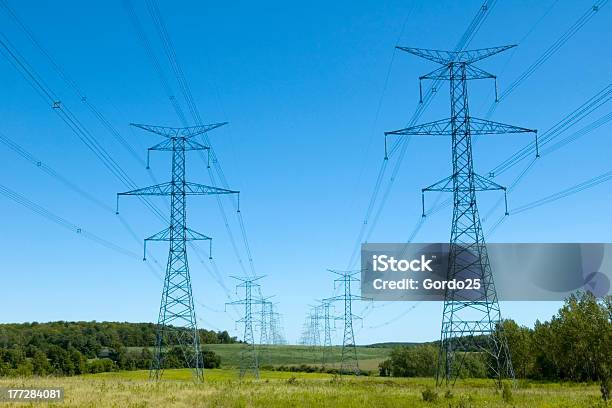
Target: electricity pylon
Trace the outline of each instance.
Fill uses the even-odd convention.
[[[311,309],[309,313],[309,332],[310,344],[312,347],[314,356],[314,363],[318,362],[317,354],[319,350],[322,345],[321,340],[321,326],[320,322],[322,319],[322,306],[318,305],[312,306],[311,304]]]
[[[257,299],[260,306],[259,326],[260,336],[259,346],[261,355],[260,361],[264,361],[262,360],[265,359],[267,364],[271,366],[271,350],[266,346],[270,344],[270,340],[272,333],[270,325],[270,313],[268,305],[272,305],[272,302],[268,300],[273,296],[269,296],[269,297]]]
[[[305,346],[310,345],[310,320],[309,316],[307,316],[302,326],[302,330],[299,342],[299,344]]]
[[[168,182],[117,194],[117,214],[119,197],[123,195],[144,196],[170,196],[171,206],[170,223],[169,227],[145,239],[145,257],[147,241],[169,241],[170,247],[158,319],[155,351],[150,371],[150,378],[157,381],[162,377],[164,366],[164,349],[172,344],[182,346],[186,365],[194,370],[194,376],[197,382],[203,378],[203,363],[197,326],[186,248],[187,241],[196,240],[207,240],[211,242],[211,238],[187,227],[186,208],[186,195],[238,194],[238,192],[186,181],[185,171],[186,151],[211,149],[191,139],[195,136],[206,133],[226,123],[179,128],[136,124],[131,125],[167,138],[147,151],[172,151],[172,180]],[[149,164],[149,153],[147,159],[147,168]]]
[[[275,305],[279,303],[270,302],[266,302],[269,327],[268,332],[269,344],[275,345],[284,344],[284,339],[280,313],[275,311]]]
[[[322,362],[322,366],[324,367],[331,362],[331,358],[332,344],[331,339],[330,312],[331,302],[328,300],[323,300],[322,302],[324,325],[324,336],[323,345]]]
[[[266,302],[265,306],[267,310],[266,312],[268,317],[268,344],[274,345],[279,344],[280,335],[279,330],[279,313],[274,311],[274,306],[275,306],[273,302]]]
[[[354,276],[361,273],[361,271],[339,271],[329,269],[329,271],[340,276],[334,280],[334,290],[339,282],[344,288],[344,294],[329,298],[323,300],[326,302],[343,301],[344,305],[344,314],[340,317],[344,322],[344,329],[340,369],[341,374],[352,372],[357,375],[360,373],[356,349],[354,332],[353,327],[353,319],[361,319],[361,317],[352,313],[352,302],[355,300],[372,300],[355,294],[351,294],[351,286],[352,282],[358,282],[361,280]]]
[[[505,336],[501,326],[501,314],[476,201],[476,191],[501,190],[506,194],[506,188],[474,172],[471,136],[478,135],[532,132],[536,134],[537,147],[537,132],[533,130],[471,117],[469,113],[467,85],[467,80],[496,79],[493,75],[473,65],[473,63],[513,47],[512,45],[484,49],[456,52],[400,47],[396,48],[437,63],[442,66],[418,79],[446,80],[450,82],[451,114],[450,118],[385,133],[385,138],[389,135],[451,135],[452,147],[452,175],[422,190],[423,216],[425,216],[424,205],[424,193],[430,191],[452,192],[454,205],[450,240],[447,279],[480,279],[481,290],[466,291],[446,289],[441,330],[441,339],[436,378],[437,384],[454,384],[460,372],[466,353],[476,351],[486,352],[491,370],[500,382],[502,377],[515,378]]]
[[[267,305],[273,303],[268,300],[272,296],[268,297],[259,299],[260,310],[259,323],[260,334],[260,338],[259,345],[265,345],[270,344],[270,333],[271,335],[269,324],[269,309]]]
[[[233,302],[226,303],[226,305],[244,305],[244,316],[236,322],[244,324],[244,336],[243,340],[245,344],[240,353],[240,378],[244,377],[250,370],[255,378],[259,378],[259,364],[257,351],[255,343],[253,328],[253,305],[260,303],[259,299],[253,299],[252,294],[252,289],[260,285],[255,282],[264,276],[250,278],[232,277],[242,282],[236,286],[236,290],[239,288],[244,288],[244,298]]]

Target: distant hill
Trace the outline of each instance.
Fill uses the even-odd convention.
[[[383,343],[378,343],[368,344],[370,345],[358,346],[360,347],[381,348],[386,348],[400,346],[413,346],[421,344],[429,344],[430,342],[425,343],[411,342],[381,342]]]

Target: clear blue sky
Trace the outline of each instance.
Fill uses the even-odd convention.
[[[394,44],[452,50],[480,6],[480,1],[260,2],[161,2],[160,7],[197,105],[208,122],[229,121],[231,125],[209,134],[231,186],[242,191],[241,203],[257,273],[266,275],[261,290],[279,302],[288,341],[297,341],[308,305],[333,293],[333,279],[327,268],[345,268],[352,252],[383,155],[383,131],[404,127],[418,103],[418,77],[436,66],[404,53],[394,54]],[[6,198],[0,196],[3,291],[0,300],[0,322],[75,320],[156,321],[162,284],[142,261],[116,253],[42,218]],[[13,8],[86,95],[144,158],[147,148],[161,139],[128,127],[129,122],[178,125],[178,120],[120,2],[9,2]],[[500,104],[492,119],[543,131],[610,83],[610,6],[605,7],[523,84]],[[116,193],[125,190],[40,98],[4,57],[0,61],[0,131],[112,208]],[[470,46],[477,48],[520,42],[518,50],[483,61],[479,66],[497,74],[501,91],[590,7],[591,1],[498,1]],[[493,242],[610,242],[612,226],[608,204],[612,198],[612,185],[604,184],[568,198],[510,218],[487,240]],[[111,213],[104,212],[1,145],[2,183],[85,229],[140,254],[142,248]],[[449,174],[450,140],[442,138],[413,139],[370,242],[403,242],[420,216],[420,189]],[[539,161],[508,199],[512,208],[610,170],[609,124]],[[376,304],[366,310],[363,328],[356,322],[358,343],[431,340],[438,337],[442,304]],[[0,30],[140,186],[152,184],[144,168],[123,149],[73,94],[19,28],[0,10]],[[191,227],[214,237],[214,257],[233,299],[233,282],[229,275],[242,275],[214,198],[198,197],[189,200],[188,214]],[[193,255],[191,261],[193,284],[201,326],[239,333],[234,323],[237,312],[223,313],[227,294]],[[483,173],[532,139],[529,135],[483,137],[474,147],[476,169]],[[165,227],[135,199],[125,199],[120,211],[141,239]],[[507,303],[502,304],[503,315],[527,325],[551,317],[559,303]],[[444,242],[449,238],[450,210],[429,217],[415,241]],[[143,2],[134,5],[176,94],[180,95]],[[471,114],[483,117],[492,99],[492,83],[471,85]],[[422,122],[449,116],[446,86],[423,116]],[[159,152],[153,156],[153,172],[160,182],[169,178],[169,156]],[[209,183],[203,163],[192,154],[188,176],[193,181]],[[238,224],[226,200],[231,229],[245,258]],[[487,212],[497,196],[490,192],[481,198],[481,213]],[[506,185],[521,171],[519,166],[495,180]],[[155,256],[165,264],[167,245],[153,244]],[[581,124],[609,113],[606,105]]]

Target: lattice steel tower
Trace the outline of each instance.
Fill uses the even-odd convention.
[[[513,45],[482,49],[456,52],[400,47],[396,48],[440,64],[439,68],[418,79],[445,80],[450,81],[451,114],[450,118],[386,133],[385,135],[446,135],[452,138],[452,175],[422,190],[423,194],[429,191],[453,192],[453,210],[447,279],[481,279],[482,285],[479,291],[446,290],[441,331],[441,340],[436,379],[438,384],[454,384],[461,369],[466,352],[479,350],[487,353],[490,367],[497,379],[514,377],[505,337],[500,327],[501,314],[477,207],[476,191],[501,190],[505,193],[507,189],[473,171],[472,136],[477,135],[533,132],[537,131],[476,118],[469,116],[467,81],[481,79],[497,79],[494,75],[474,66],[473,63],[513,47]]]
[[[361,273],[361,271],[338,271],[329,269],[329,271],[340,276],[334,280],[334,286],[341,284],[344,290],[344,294],[322,300],[326,303],[334,301],[342,301],[344,304],[344,314],[340,317],[344,322],[343,342],[342,349],[340,371],[341,374],[351,372],[359,376],[360,371],[357,356],[353,326],[353,319],[361,319],[361,317],[352,313],[352,302],[355,300],[372,300],[361,296],[352,294],[351,289],[352,282],[359,282],[360,280],[354,276]]]
[[[242,282],[235,287],[238,288],[244,288],[244,298],[233,302],[226,303],[226,305],[244,305],[244,316],[236,322],[244,324],[244,336],[243,341],[246,343],[240,352],[240,378],[244,377],[250,370],[255,378],[259,378],[259,364],[258,355],[255,343],[253,328],[253,305],[262,303],[261,299],[253,299],[252,294],[252,289],[260,285],[255,282],[264,276],[250,278],[232,277]]]
[[[193,298],[186,248],[187,241],[213,239],[187,227],[186,208],[186,195],[236,194],[239,192],[185,181],[185,151],[200,150],[209,150],[209,147],[196,142],[193,138],[225,124],[225,123],[207,125],[179,128],[135,124],[131,125],[167,138],[147,151],[172,151],[172,181],[118,194],[117,199],[117,214],[119,196],[125,195],[144,196],[170,196],[171,205],[170,226],[145,240],[145,257],[147,241],[169,241],[170,247],[159,313],[155,350],[150,373],[150,379],[160,379],[163,373],[165,348],[171,345],[178,345],[182,347],[186,365],[194,370],[195,380],[200,381],[203,376],[203,364]],[[147,156],[147,167],[150,160]]]
[[[323,352],[322,355],[322,366],[324,367],[331,362],[331,357],[332,345],[331,338],[330,311],[331,303],[327,300],[323,300],[322,303],[323,310],[324,328]]]

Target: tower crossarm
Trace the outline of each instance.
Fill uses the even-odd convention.
[[[472,173],[474,183],[473,187],[475,191],[481,191],[504,190],[507,188],[500,185],[476,173]],[[451,175],[429,186],[422,189],[422,192],[438,191],[439,192],[453,192],[453,180],[456,175]],[[468,192],[471,190],[467,187],[464,188],[459,186],[458,191],[463,191]]]
[[[426,74],[419,77],[419,80],[425,80],[423,79],[434,80],[451,80],[451,72],[450,65],[444,65]],[[465,80],[490,79],[496,79],[496,76],[482,69],[472,65],[466,65],[465,76]]]
[[[152,125],[131,123],[132,126],[169,138],[184,138],[188,139],[201,134],[207,133],[207,132],[227,124],[229,122],[220,122],[222,123],[217,123],[186,127],[178,128],[174,127],[158,126]]]
[[[396,48],[409,53],[434,62],[444,65],[452,63],[462,63],[469,64],[478,61],[516,46],[517,45],[508,45],[504,46],[462,51],[447,51],[431,49],[418,48],[397,46]]]
[[[475,191],[490,191],[501,190],[504,192],[505,212],[508,215],[507,198],[507,188],[488,179],[476,173],[471,173],[472,179],[472,184],[464,185],[460,183],[453,183],[458,176],[458,174],[454,174],[443,179],[429,186],[422,189],[422,216],[425,217],[425,193],[434,191],[441,192],[448,192],[452,193],[456,191],[464,193],[469,193],[472,189]]]
[[[197,142],[193,140],[186,139],[184,142],[183,147],[185,151],[204,150],[210,150],[210,147]],[[153,146],[148,149],[150,151],[154,150],[159,151],[174,151],[174,141],[171,139],[167,139]]]
[[[448,118],[409,127],[398,130],[385,132],[385,136],[393,135],[404,136],[429,135],[436,136],[453,136],[453,120]],[[469,127],[469,134],[472,136],[494,134],[521,133],[537,133],[537,130],[520,127],[478,118],[472,117],[468,117]]]
[[[228,194],[239,194],[239,191],[220,188],[191,182],[187,182],[185,185],[185,194],[192,195],[205,195]]]
[[[147,242],[152,241],[171,241],[176,238],[172,236],[172,229],[169,227],[149,237],[144,240],[143,255],[143,260],[146,260],[147,248]],[[209,249],[209,253],[212,257],[212,238],[189,228],[185,228],[184,241],[208,240],[210,242]]]
[[[330,302],[339,301],[343,301],[346,299],[356,300],[363,301],[371,301],[374,299],[366,297],[365,297],[358,295],[351,294],[346,296],[344,295],[340,295],[324,299],[324,301]]]
[[[204,195],[227,194],[239,194],[239,191],[225,189],[191,182],[184,182],[184,194],[189,195]],[[117,194],[118,196],[125,195],[144,195],[148,196],[165,195],[169,195],[173,194],[172,186],[173,187],[172,182],[167,182]]]
[[[167,228],[145,239],[145,241],[170,241],[170,235],[171,229]],[[189,228],[185,229],[186,236],[185,241],[201,240],[212,240],[212,238],[193,230]]]
[[[518,133],[537,133],[537,130],[525,128],[521,127],[483,119],[472,117],[469,118],[470,130],[470,134],[473,135],[501,134]]]
[[[452,133],[451,119],[448,118],[413,126],[406,128],[393,131],[389,131],[385,132],[385,137],[391,135],[407,136],[420,135],[451,135]]]

